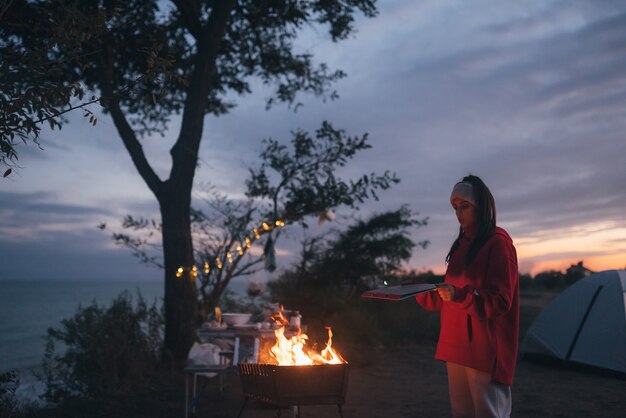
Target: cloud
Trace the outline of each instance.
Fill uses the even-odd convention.
[[[3,262],[0,268],[0,280],[124,280],[129,279],[154,280],[162,280],[163,272],[153,267],[141,264],[133,257],[129,251],[118,248],[106,248],[110,237],[94,229],[94,231],[77,234],[65,231],[59,231],[53,234],[28,241],[12,242],[5,240],[0,240],[0,252],[3,256]]]
[[[606,225],[619,229],[626,225],[623,157],[626,153],[626,7],[622,1],[591,2],[584,0],[505,2],[478,0],[471,2],[401,0],[380,2],[380,13],[375,19],[357,18],[357,35],[346,41],[334,45],[320,28],[313,28],[298,45],[314,54],[316,60],[347,71],[349,77],[336,85],[341,99],[324,103],[315,97],[301,96],[304,106],[296,112],[279,105],[266,113],[264,100],[271,92],[264,88],[238,99],[238,107],[223,117],[207,116],[196,184],[209,182],[228,195],[241,198],[248,167],[257,164],[262,139],[271,137],[288,143],[291,131],[299,128],[312,132],[326,119],[352,136],[368,133],[373,148],[357,156],[346,171],[347,176],[389,169],[397,173],[402,182],[361,207],[364,214],[395,208],[406,203],[430,219],[429,225],[415,232],[414,240],[431,239],[431,247],[415,252],[411,265],[443,270],[443,259],[459,229],[447,203],[452,184],[470,172],[483,177],[497,199],[499,221],[520,243],[538,242],[549,237],[576,236],[576,227]],[[41,160],[25,154],[25,168],[0,194],[2,216],[0,228],[19,235],[19,230],[32,230],[49,240],[57,234],[65,240],[89,230],[99,222],[114,222],[127,213],[158,218],[158,204],[135,170],[108,116],[101,116],[97,128],[74,120],[60,132],[46,133]],[[145,138],[143,144],[162,179],[169,171],[169,147],[178,133],[178,120],[174,119],[166,138]],[[573,251],[549,251],[543,257],[584,256]],[[586,253],[599,256],[603,249],[599,245]],[[201,195],[197,186],[193,204]]]
[[[49,215],[70,216],[81,216],[91,214],[108,214],[109,212],[101,208],[83,205],[77,205],[54,203],[58,200],[59,196],[52,192],[26,193],[4,192],[0,190],[0,199],[3,203],[2,210],[6,210],[10,211],[16,216],[24,215],[26,218],[32,215],[39,216]]]
[[[57,203],[60,196],[53,192],[27,193],[0,192],[0,199],[3,203],[0,209],[0,252],[4,261],[0,264],[0,280],[29,280],[42,279],[83,280],[132,278],[137,279],[153,279],[162,275],[157,269],[140,264],[129,251],[113,245],[110,233],[101,231],[96,228],[97,224],[105,220],[118,220],[116,211],[95,206]]]

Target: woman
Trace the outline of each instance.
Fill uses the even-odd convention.
[[[455,418],[464,417],[509,417],[511,412],[511,388],[517,357],[519,321],[519,293],[517,255],[511,239],[505,230],[496,226],[496,210],[493,195],[478,176],[468,175],[454,186],[450,197],[450,201],[460,225],[459,234],[446,257],[447,269],[444,282],[433,292],[417,295],[417,302],[426,309],[441,312],[441,328],[435,358],[446,362],[452,413]]]

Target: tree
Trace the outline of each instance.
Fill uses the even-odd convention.
[[[424,249],[430,242],[426,240],[415,243],[409,236],[411,228],[417,228],[427,225],[428,218],[420,219],[405,205],[398,209],[378,214],[374,214],[365,220],[357,219],[344,230],[334,230],[330,238],[313,237],[302,242],[301,260],[289,271],[276,280],[270,283],[270,287],[276,292],[286,282],[292,282],[288,287],[295,287],[295,294],[302,293],[304,286],[333,289],[340,292],[346,297],[354,297],[366,289],[381,286],[385,280],[398,274],[403,277],[402,264],[411,257],[413,248],[418,245]]]
[[[551,290],[556,288],[560,288],[564,287],[565,281],[565,277],[561,271],[553,270],[549,270],[542,272],[538,273],[534,278],[534,283],[547,289]]]
[[[98,117],[90,110],[90,106],[101,102],[101,96],[88,95],[88,87],[80,81],[68,81],[64,76],[64,69],[68,64],[80,67],[85,66],[84,57],[97,52],[97,45],[89,40],[101,38],[113,20],[119,16],[119,8],[113,8],[112,14],[107,15],[102,8],[85,14],[73,4],[49,1],[46,5],[30,4],[22,0],[11,0],[0,3],[0,93],[0,166],[4,169],[3,177],[9,176],[18,159],[16,144],[32,142],[38,145],[42,125],[46,123],[53,129],[60,129],[66,120],[64,115],[80,109],[95,127]],[[128,81],[125,91],[130,94],[135,83],[147,79],[158,84],[158,78],[168,74],[171,61],[163,59],[153,59],[152,63],[138,79]],[[137,53],[157,57],[156,45]],[[44,10],[49,7],[60,8],[63,12],[48,16]]]
[[[411,257],[413,249],[416,245],[409,236],[409,228],[427,225],[427,218],[418,220],[408,207],[404,206],[394,211],[390,211],[372,216],[366,221],[360,220],[356,222],[345,231],[340,233],[338,239],[325,251],[323,266],[328,270],[322,276],[330,277],[334,276],[336,281],[348,289],[350,294],[359,294],[366,288],[379,287],[387,277],[397,274],[401,267],[402,263]],[[423,248],[430,243],[425,240],[416,244]]]
[[[16,396],[16,393],[20,383],[19,373],[15,370],[10,370],[0,374],[0,417],[12,417],[19,408],[19,402]]]
[[[12,0],[0,3],[0,54],[2,58],[0,64],[0,166],[9,167],[3,174],[4,178],[12,172],[10,167],[19,158],[15,146],[20,141],[25,143],[30,140],[37,144],[42,122],[48,121],[51,128],[60,128],[62,108],[68,105],[73,97],[83,98],[85,93],[80,83],[68,83],[60,79],[53,80],[49,74],[60,74],[60,67],[54,50],[63,50],[65,60],[78,60],[79,39],[99,35],[104,27],[97,23],[97,16],[92,20],[73,9],[60,19],[50,21],[49,36],[41,39],[38,45],[32,43],[27,47],[13,32],[20,32],[24,26],[29,26],[33,33],[38,33],[37,25],[31,26],[22,18],[27,6],[24,1]],[[28,7],[28,13],[33,12],[37,9]],[[32,21],[38,22],[39,18]]]
[[[359,137],[347,137],[344,131],[335,129],[330,123],[324,122],[314,137],[300,130],[293,132],[290,147],[272,139],[263,140],[267,148],[260,154],[261,165],[250,169],[250,178],[246,181],[248,200],[238,201],[230,199],[212,189],[206,201],[208,212],[191,208],[192,235],[194,240],[195,262],[191,269],[179,268],[179,276],[190,275],[198,279],[200,314],[202,321],[211,312],[233,278],[254,274],[260,270],[259,265],[267,255],[251,255],[249,249],[259,239],[265,248],[277,241],[282,227],[297,223],[308,228],[306,216],[341,206],[354,208],[369,198],[376,198],[376,190],[384,190],[399,181],[392,173],[363,175],[355,181],[345,181],[338,176],[336,168],[344,165],[358,152],[370,148],[366,135]],[[123,227],[135,231],[132,236],[127,233],[113,233],[116,242],[130,249],[144,262],[163,268],[161,255],[158,251],[157,232],[162,231],[158,221],[128,216],[124,218]],[[366,225],[361,225],[361,233],[385,235],[388,230],[403,228],[414,224],[407,209],[375,218]],[[401,232],[393,236],[387,236],[386,254],[393,257],[387,262],[392,270],[399,258],[410,256],[411,243]],[[395,254],[389,248],[392,244],[402,254]],[[353,232],[352,240],[357,241],[363,237]]]
[[[315,237],[302,243],[301,259],[291,269],[287,270],[276,279],[267,283],[273,298],[290,307],[298,307],[309,320],[312,318],[321,319],[320,324],[324,325],[326,319],[347,305],[347,302],[359,297],[363,290],[382,286],[383,281],[395,276],[403,276],[402,265],[411,257],[413,248],[418,245],[424,248],[429,241],[414,242],[409,236],[411,228],[418,228],[427,224],[427,219],[419,219],[405,205],[399,209],[373,215],[365,220],[357,219],[343,231],[336,230],[332,236],[324,240]]]
[[[175,0],[167,5],[155,0],[128,0],[120,4],[120,15],[100,38],[89,40],[88,45],[96,45],[80,66],[64,60],[62,78],[69,83],[79,81],[101,94],[103,108],[111,117],[136,169],[159,203],[161,216],[165,282],[165,346],[176,360],[183,360],[195,337],[196,291],[193,281],[177,279],[176,272],[180,266],[192,266],[194,262],[191,228],[191,193],[204,126],[204,118],[206,114],[222,115],[235,105],[227,98],[252,92],[251,79],[260,79],[264,84],[275,87],[275,92],[268,100],[268,107],[279,101],[295,106],[298,93],[306,92],[333,98],[332,83],[346,75],[340,71],[331,71],[325,64],[315,65],[310,53],[296,53],[293,42],[306,25],[327,25],[332,41],[345,40],[354,30],[354,15],[359,11],[370,18],[376,14],[375,0],[326,0],[306,1],[244,0]],[[182,119],[177,140],[170,151],[172,163],[168,178],[160,179],[147,159],[140,139],[166,130],[171,117],[178,114]],[[135,90],[144,100],[128,95],[125,88],[129,80],[137,80],[156,59],[166,57],[175,61],[174,73],[158,83],[148,79],[135,84]],[[73,4],[86,14],[103,10],[105,16],[112,15],[119,2],[111,0],[84,0],[75,2],[68,0],[57,4]],[[33,36],[29,28],[14,28],[12,35],[26,48],[37,47],[49,35],[44,26]],[[157,45],[158,55],[146,58],[135,51]],[[57,7],[47,7],[42,10],[53,16],[64,9]],[[28,7],[44,4],[36,1],[23,6]]]

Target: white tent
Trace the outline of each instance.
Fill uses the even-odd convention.
[[[610,270],[593,274],[577,282],[565,290],[543,309],[529,329],[521,345],[520,353],[552,357],[567,362],[579,363],[626,373],[626,270]]]

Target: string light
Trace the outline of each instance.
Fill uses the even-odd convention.
[[[253,237],[245,236],[242,243],[236,247],[237,256],[242,256],[245,254],[246,250],[251,248],[253,241],[260,239],[262,234],[269,232],[278,227],[285,227],[285,221],[278,219],[271,223],[263,222],[260,227],[254,228],[252,230]],[[190,277],[195,279],[198,275],[198,268],[194,264],[190,269],[181,266],[177,269],[175,274],[177,278],[181,278],[188,269],[190,276]],[[203,264],[203,270],[205,275],[209,274],[211,270],[211,264],[206,260]],[[224,263],[220,257],[216,257],[215,260],[215,266],[219,269],[223,268]],[[233,252],[226,252],[225,255],[227,262],[232,264],[234,260],[233,256]]]
[[[190,278],[194,279],[196,278],[198,274],[198,270],[196,266],[194,264],[192,267],[188,269]],[[184,274],[187,269],[181,266],[177,269],[175,274],[177,278],[181,278]]]

